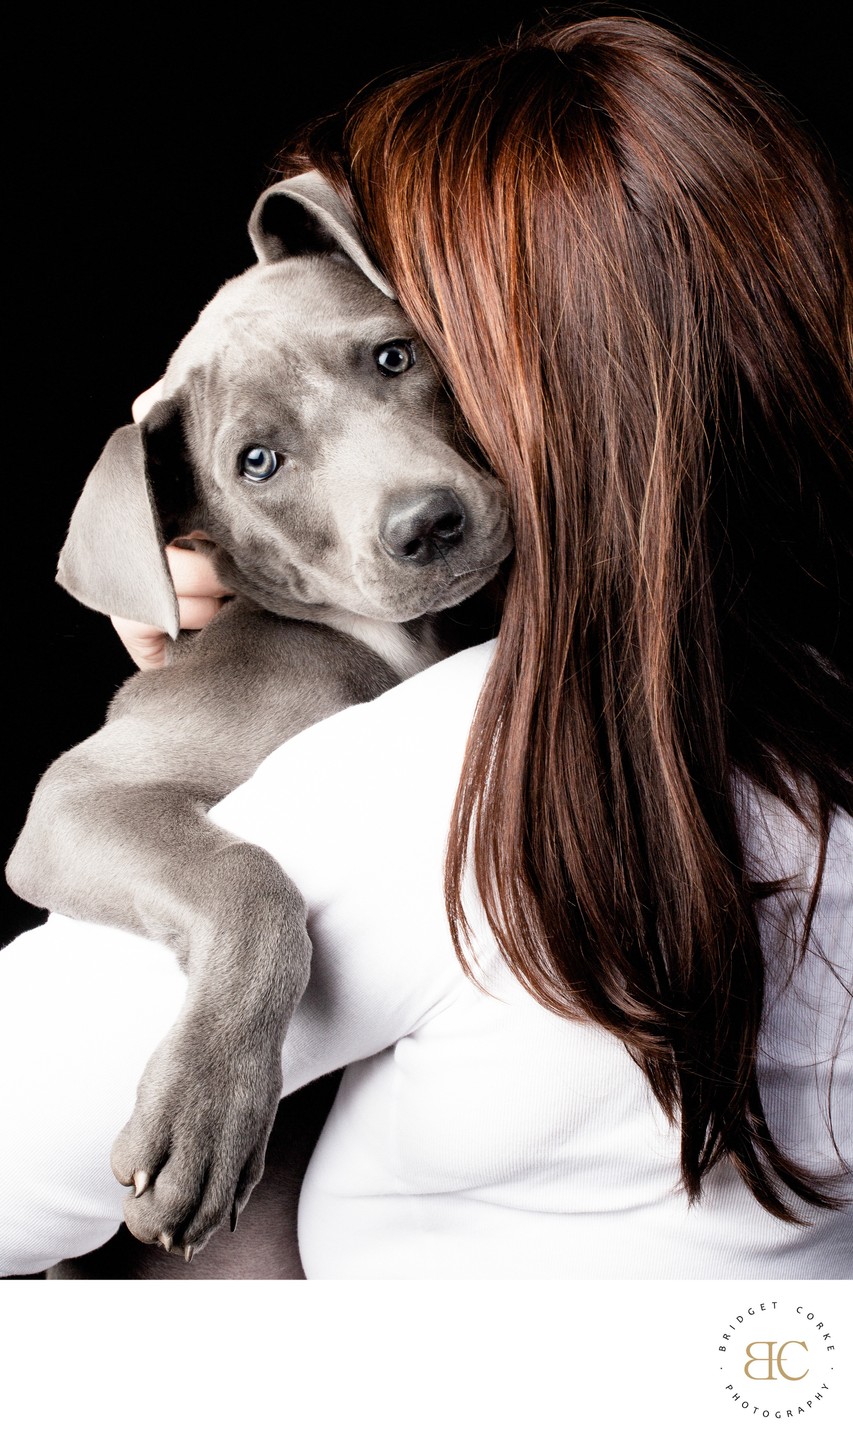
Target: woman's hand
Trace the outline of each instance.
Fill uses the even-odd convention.
[[[215,616],[229,591],[222,586],[206,554],[169,545],[165,550],[177,594],[181,629],[201,629]],[[111,616],[112,623],[129,654],[140,669],[157,669],[165,664],[170,640],[164,632],[154,627],[116,616]]]
[[[223,587],[205,553],[177,547],[170,545],[165,549],[178,600],[181,629],[197,630],[203,628],[218,611],[229,591]],[[112,623],[129,654],[140,669],[155,669],[164,666],[170,640],[164,632],[154,627],[113,615]],[[132,411],[134,422],[140,422],[162,395],[162,380],[158,382],[134,400]],[[188,537],[205,537],[200,534]]]

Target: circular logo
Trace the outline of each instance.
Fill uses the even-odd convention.
[[[792,1294],[766,1298],[734,1309],[720,1330],[717,1355],[719,1388],[731,1411],[755,1418],[790,1421],[831,1406],[839,1368],[833,1327],[816,1307]]]

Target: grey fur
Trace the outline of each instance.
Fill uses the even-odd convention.
[[[380,373],[374,356],[384,341],[410,338],[410,327],[331,189],[315,174],[272,187],[257,205],[250,226],[259,264],[222,287],[174,355],[166,372],[163,397],[145,421],[114,434],[82,491],[60,559],[58,581],[92,608],[156,624],[177,639],[167,668],[135,676],[119,691],[101,731],[56,760],[40,783],[6,873],[14,891],[38,906],[126,928],[172,946],[190,981],[184,1010],[145,1068],[133,1114],[114,1144],[113,1167],[120,1182],[146,1189],[125,1202],[126,1225],[145,1243],[167,1234],[175,1249],[201,1247],[258,1182],[280,1093],[280,1051],[291,1015],[308,979],[310,955],[302,896],[266,853],[221,831],[203,815],[212,804],[250,775],[264,756],[292,734],[350,704],[370,699],[441,655],[433,615],[470,595],[495,575],[511,544],[501,486],[462,458],[452,444],[452,419],[436,372],[416,340],[416,364],[395,378]],[[177,602],[163,554],[164,542],[192,531],[203,532],[217,571],[237,595],[197,637],[178,636]],[[447,503],[458,516],[450,539],[436,526],[405,555],[388,543],[413,512],[437,512]],[[258,444],[284,455],[279,472],[264,484],[241,478],[238,455]]]

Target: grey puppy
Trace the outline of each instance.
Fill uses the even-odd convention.
[[[158,625],[178,640],[168,667],[132,677],[114,699],[103,729],[55,761],[39,785],[6,873],[14,891],[38,906],[131,930],[172,946],[190,981],[182,1013],[145,1068],[132,1117],[116,1140],[111,1163],[119,1181],[135,1189],[125,1203],[125,1222],[136,1237],[193,1255],[230,1213],[233,1223],[260,1176],[281,1087],[280,1052],[290,1018],[308,979],[310,955],[303,898],[266,852],[226,833],[205,817],[210,805],[247,778],[276,744],[347,705],[369,700],[442,656],[434,614],[458,604],[493,577],[512,546],[501,486],[453,448],[453,418],[436,371],[364,248],[338,196],[312,173],[275,185],[260,198],[249,226],[259,263],[221,288],[170,360],[162,398],[143,422],[116,431],[85,485],[60,557],[58,581],[89,607]],[[163,551],[165,541],[201,532],[223,582],[237,594],[198,637],[178,639],[177,601]]]

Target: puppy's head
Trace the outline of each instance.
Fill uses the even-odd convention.
[[[228,585],[276,613],[317,619],[330,609],[400,621],[456,604],[492,577],[511,546],[505,504],[499,482],[464,459],[453,444],[453,416],[437,372],[356,233],[338,196],[318,175],[305,175],[273,187],[260,200],[249,225],[259,264],[222,288],[173,356],[164,378],[164,397],[143,423],[115,433],[83,489],[60,560],[59,582],[90,606],[177,631],[177,606],[162,548],[166,541],[194,529],[208,533],[219,572]]]

